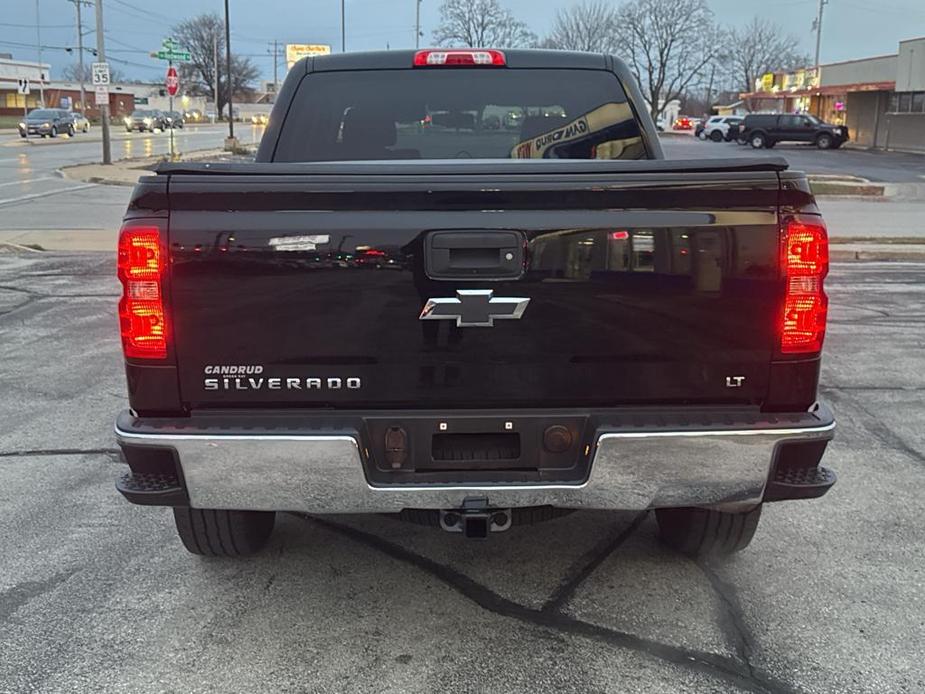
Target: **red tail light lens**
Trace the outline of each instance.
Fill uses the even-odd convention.
[[[479,50],[465,49],[448,49],[444,50],[424,50],[418,51],[414,54],[413,67],[464,66],[506,66],[506,59],[503,51],[484,49]]]
[[[159,227],[126,225],[120,231],[118,250],[118,276],[123,285],[123,295],[119,305],[119,314],[123,348],[126,357],[148,359],[165,359],[167,355],[167,331],[162,286],[165,266]]]
[[[786,279],[786,289],[781,326],[781,352],[787,354],[818,353],[822,348],[826,325],[828,301],[823,289],[823,280],[829,269],[827,229],[819,217],[794,217],[784,219],[782,254],[782,266]]]

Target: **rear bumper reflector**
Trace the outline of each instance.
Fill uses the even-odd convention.
[[[828,441],[834,436],[835,420],[829,407],[818,403],[810,412],[756,417],[745,426],[704,428],[638,427],[596,431],[590,473],[585,481],[573,484],[557,483],[436,484],[373,486],[365,475],[358,432],[321,433],[317,431],[230,433],[227,426],[211,428],[194,423],[181,427],[162,425],[155,419],[135,418],[125,411],[116,422],[116,436],[123,449],[137,446],[175,449],[191,506],[199,508],[288,511],[327,513],[398,512],[405,508],[443,509],[462,508],[467,497],[486,497],[491,507],[505,508],[546,505],[571,508],[635,510],[687,506],[734,508],[754,505],[762,501],[780,444]]]

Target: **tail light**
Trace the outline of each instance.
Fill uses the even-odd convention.
[[[443,49],[439,50],[421,50],[414,53],[413,67],[464,66],[506,66],[506,58],[502,51],[486,49]]]
[[[786,287],[780,332],[781,338],[780,349],[783,354],[817,353],[821,351],[825,332],[827,315],[827,299],[823,287],[823,281],[828,271],[829,264],[827,230],[820,217],[792,216],[784,219],[781,265],[785,276]]]
[[[160,228],[149,223],[129,222],[124,225],[120,231],[118,246],[118,276],[123,286],[123,295],[119,304],[119,315],[123,348],[126,357],[144,359],[165,359],[167,355],[167,343],[168,335],[163,297],[163,277],[166,266]]]

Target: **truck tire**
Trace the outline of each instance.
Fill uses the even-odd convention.
[[[191,553],[204,556],[227,557],[235,557],[251,555],[263,548],[272,533],[275,521],[275,512],[199,509],[184,507],[175,507],[173,511],[177,532],[186,549]]]
[[[710,134],[710,139],[714,142],[721,142],[723,139],[723,133],[719,130],[713,130]]]
[[[749,141],[752,147],[756,149],[760,149],[765,147],[767,143],[767,138],[763,133],[757,132],[759,133],[752,133],[749,137]]]
[[[747,547],[753,538],[759,522],[762,508],[760,504],[752,510],[740,513],[722,512],[708,509],[692,508],[658,509],[656,513],[660,540],[684,554],[697,555],[718,554],[722,555],[735,553]]]

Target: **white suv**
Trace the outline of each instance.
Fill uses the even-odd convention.
[[[742,122],[743,118],[739,116],[712,116],[707,121],[700,135],[701,139],[710,139],[716,142],[722,142],[724,139],[729,140],[728,134],[731,127],[736,128]]]

